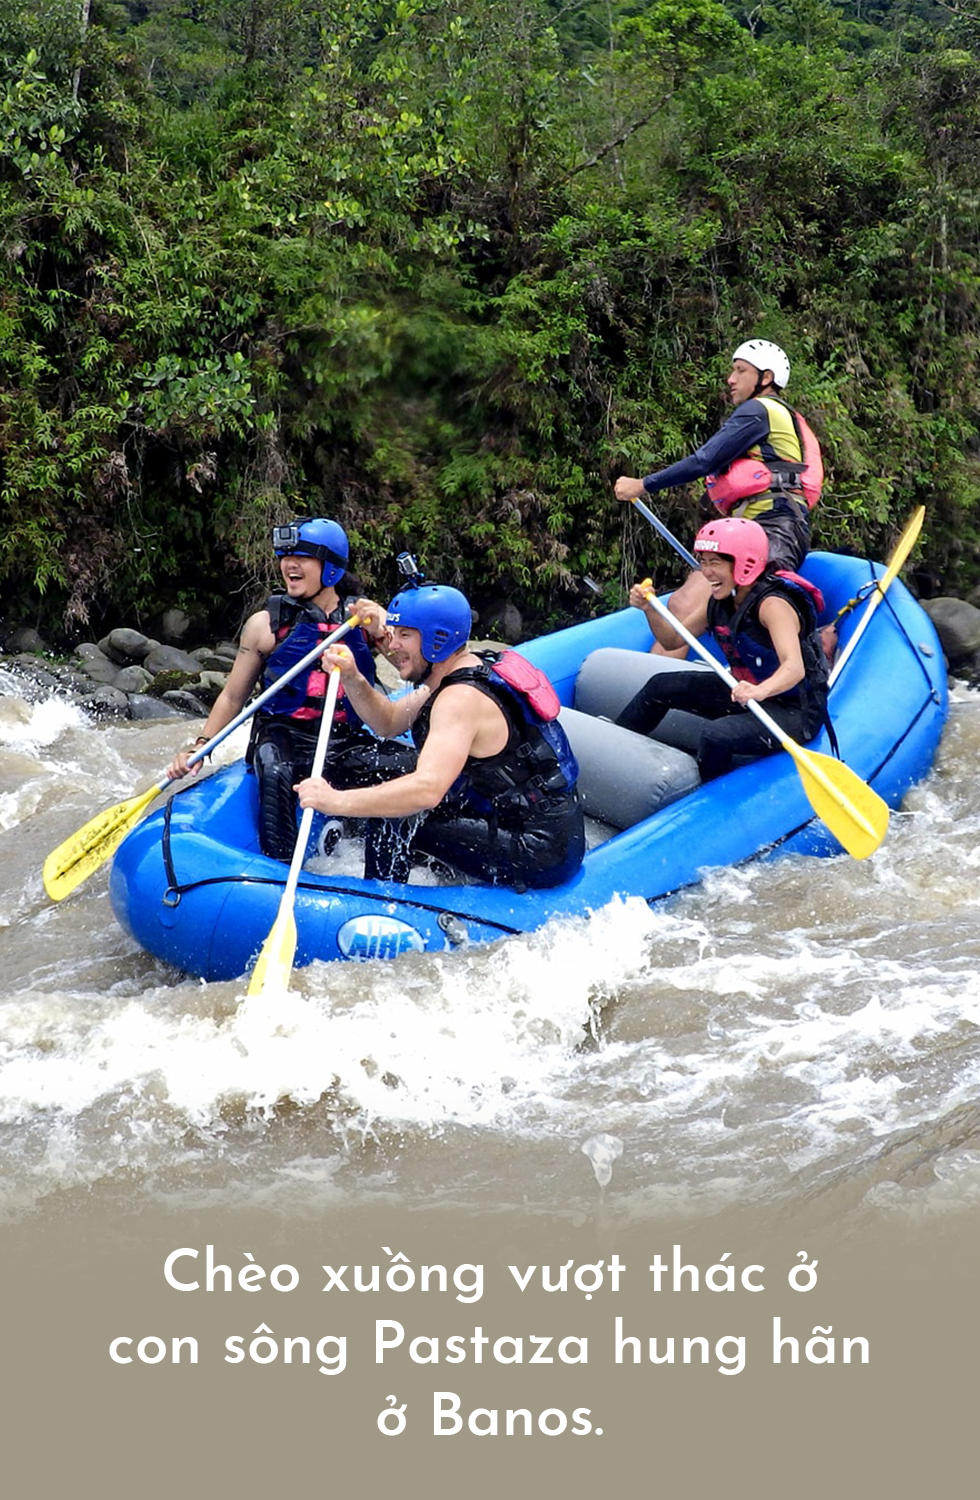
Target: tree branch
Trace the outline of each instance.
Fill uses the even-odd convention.
[[[657,102],[657,106],[629,125],[616,137],[597,150],[592,157],[575,165],[555,180],[557,184],[564,183],[574,176],[597,165],[608,155],[622,145],[662,110],[670,96]]]

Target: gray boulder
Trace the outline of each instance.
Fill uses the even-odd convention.
[[[922,606],[933,622],[949,664],[954,667],[969,663],[980,650],[980,608],[967,602],[951,597],[940,597],[922,601]]]
[[[26,653],[47,653],[50,649],[36,630],[31,627],[20,627],[12,631],[6,642],[5,649],[9,654]]]
[[[112,630],[98,645],[105,655],[123,665],[143,661],[148,654],[158,643],[137,630],[122,627]]]
[[[199,665],[204,676],[218,674],[227,675],[232,663],[231,659],[210,648],[202,647],[191,653]]]
[[[143,664],[151,674],[156,675],[162,672],[176,671],[196,677],[201,670],[199,662],[189,654],[173,646],[159,643],[146,657]]]
[[[491,604],[480,614],[480,623],[486,633],[492,633],[507,645],[515,645],[522,639],[523,629],[523,619],[520,611],[511,600],[500,599]]]
[[[21,653],[4,662],[13,672],[36,690],[34,696],[57,691],[59,687],[59,677],[56,671],[49,670],[34,655],[27,653]],[[86,687],[91,686],[86,682]]]
[[[117,718],[129,718],[129,701],[125,693],[110,685],[104,685],[81,700],[81,707],[98,719]]]
[[[173,706],[184,714],[202,718],[206,718],[209,712],[210,706],[192,693],[186,689],[172,689],[162,693],[162,701]]]
[[[119,663],[113,662],[95,643],[82,643],[75,648],[74,655],[85,675],[93,681],[102,684],[113,684],[119,670]]]
[[[153,680],[152,675],[142,666],[135,664],[122,667],[117,673],[113,686],[126,693],[144,693]]]
[[[128,694],[130,718],[141,721],[184,718],[186,714],[179,708],[158,698],[137,692]]]

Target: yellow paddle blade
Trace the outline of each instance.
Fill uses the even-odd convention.
[[[833,686],[868,626],[872,616],[907,559],[921,531],[927,508],[921,504],[910,518],[896,545],[886,569],[867,598],[864,612],[849,641],[838,657],[829,676],[828,687]]]
[[[281,992],[288,988],[298,937],[292,905],[284,902],[281,906],[274,923],[259,955],[249,981],[247,995],[252,996],[271,991]]]
[[[140,795],[117,804],[97,815],[49,854],[43,864],[43,883],[49,897],[57,901],[62,899],[111,858],[121,842],[162,790],[158,784]]]
[[[814,811],[835,836],[846,852],[856,859],[867,858],[881,845],[888,827],[890,812],[882,798],[847,765],[827,755],[805,750],[788,737],[781,743],[795,761],[805,791]]]

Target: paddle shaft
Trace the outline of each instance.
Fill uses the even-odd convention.
[[[897,543],[885,572],[877,579],[860,621],[834,665],[829,677],[828,686],[833,686],[869,624],[877,607],[882,601],[890,585],[904,564],[922,528],[926,509],[923,504],[914,512]]]
[[[661,536],[665,540],[669,543],[690,568],[698,571],[699,565],[696,559],[669,530],[665,525],[645,503],[641,498],[635,497],[632,502],[636,508]]]
[[[311,778],[321,778],[327,753],[335,708],[340,684],[340,670],[336,667],[331,669],[312,767],[310,773]],[[293,903],[300,873],[305,856],[311,827],[315,811],[314,807],[308,807],[303,812],[282,900],[283,905]]]
[[[307,654],[294,664],[200,748],[188,758],[188,768],[209,755],[222,741],[251,717],[285,685],[305,669],[313,665],[327,648],[335,643],[361,622],[354,614],[340,626],[321,640]],[[158,790],[164,790],[170,781],[166,777],[158,786]]]
[[[718,674],[733,690],[738,682],[733,675],[669,610],[650,589],[645,596],[651,605],[698,656]],[[784,748],[796,745],[756,700],[749,700],[743,705],[751,711]]]
[[[828,826],[845,849],[856,858],[863,858],[880,844],[888,824],[888,810],[883,800],[846,765],[805,749],[788,736],[755,699],[744,704],[793,759],[812,807]],[[661,602],[651,590],[646,593],[647,600],[685,642],[733,689],[737,685],[734,676]],[[830,799],[832,806],[827,806],[821,793]]]
[[[295,895],[308,844],[314,809],[310,807],[303,811],[285,885],[276,917],[256,960],[247,989],[248,996],[260,995],[287,986],[292,968],[298,937],[294,913]],[[322,776],[340,683],[339,667],[331,670],[311,771],[312,778]]]

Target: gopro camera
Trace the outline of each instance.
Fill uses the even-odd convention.
[[[272,547],[277,556],[292,554],[300,540],[300,525],[294,522],[287,525],[273,526],[272,531]]]
[[[418,566],[416,558],[410,553],[406,551],[397,555],[396,562],[399,572],[404,577],[407,587],[418,586],[424,581],[424,575]]]

